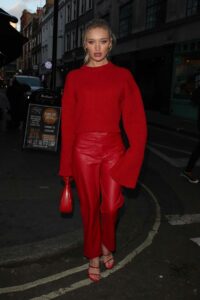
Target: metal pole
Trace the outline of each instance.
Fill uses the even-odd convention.
[[[55,90],[56,86],[56,77],[57,59],[57,38],[58,20],[58,4],[59,0],[54,0],[54,7],[53,24],[53,37],[52,54],[52,71],[50,87],[53,90]]]

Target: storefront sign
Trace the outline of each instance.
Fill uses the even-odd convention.
[[[57,146],[59,130],[60,120],[60,112],[61,108],[59,107],[42,105],[34,104],[29,104],[29,106],[26,124],[23,147],[24,148],[38,149],[52,151],[57,151]]]

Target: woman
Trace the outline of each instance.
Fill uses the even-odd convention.
[[[84,254],[89,260],[88,276],[92,281],[100,281],[100,260],[101,254],[105,268],[110,269],[114,266],[113,253],[115,249],[115,227],[118,211],[124,201],[121,191],[121,186],[135,187],[138,176],[143,159],[146,137],[146,121],[140,92],[130,72],[126,69],[117,66],[108,61],[108,55],[112,47],[114,37],[109,26],[104,20],[96,19],[87,24],[83,37],[83,45],[85,52],[85,64],[80,68],[72,71],[67,75],[62,102],[62,121],[61,125],[62,135],[61,158],[59,175],[63,177],[71,177],[75,180],[80,200],[80,204],[84,233]],[[122,141],[119,125],[121,117],[130,145],[126,151]]]

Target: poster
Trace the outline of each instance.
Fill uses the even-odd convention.
[[[58,136],[59,134],[60,119],[61,107],[34,104],[30,103],[29,106],[27,117],[25,132],[24,139],[23,148],[38,149],[52,151],[57,151]]]

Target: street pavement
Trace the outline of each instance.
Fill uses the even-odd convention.
[[[154,126],[169,130],[170,131],[176,131],[181,134],[187,135],[195,137],[198,137],[199,135],[196,121],[179,117],[176,116],[172,114],[172,115],[163,114],[155,111],[147,111],[146,113],[148,124]]]
[[[59,200],[63,184],[58,175],[59,159],[59,149],[57,153],[51,153],[47,151],[27,150],[22,148],[23,135],[21,130],[7,130],[9,131],[0,133],[1,146],[0,151],[0,229],[0,266],[5,266],[19,264],[23,262],[37,261],[39,259],[64,253],[68,250],[82,244],[82,227],[81,223],[78,196],[76,191],[75,184],[73,184],[74,206],[73,214],[64,216],[59,213]],[[120,212],[120,221],[117,230],[117,241],[120,241],[122,236],[125,241],[132,239],[136,240],[147,233],[152,224],[156,211],[155,206],[150,195],[139,184],[135,190],[123,189],[125,200],[125,205]],[[149,124],[171,130],[178,131],[182,133],[197,136],[196,124],[194,122],[175,117],[147,111],[147,119]],[[134,219],[134,228],[130,228],[133,222],[129,222]]]

